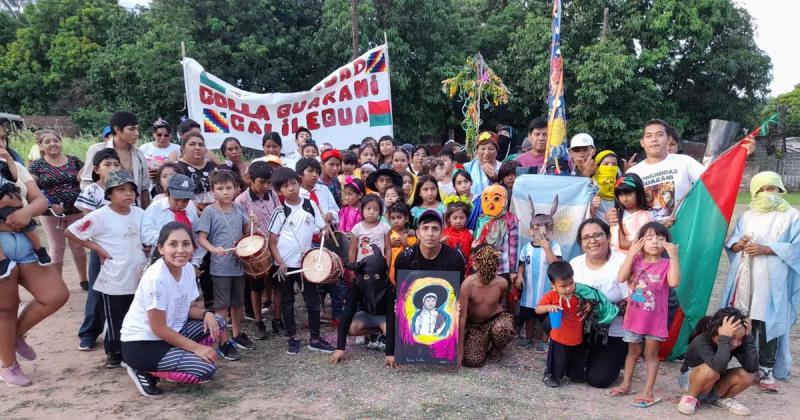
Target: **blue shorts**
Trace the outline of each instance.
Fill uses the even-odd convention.
[[[625,330],[623,337],[623,341],[627,343],[639,343],[645,340],[659,341],[660,342],[666,341],[666,338],[647,334],[639,334],[631,331]]]
[[[698,401],[705,404],[711,404],[720,398],[718,397],[716,385],[711,389],[708,393],[698,395],[697,398]],[[678,383],[681,388],[684,392],[688,392],[689,388],[689,379],[692,368],[690,368],[685,372],[681,373],[678,379]]]
[[[28,239],[24,234],[17,232],[0,232],[0,245],[6,257],[10,260],[20,264],[33,263],[38,261],[32,245]]]

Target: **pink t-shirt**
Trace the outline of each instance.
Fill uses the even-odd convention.
[[[342,232],[351,232],[354,226],[359,223],[362,219],[359,207],[343,206],[339,211],[339,221],[338,230]]]
[[[534,156],[529,152],[524,152],[526,153],[519,154],[514,160],[519,163],[522,168],[531,167],[537,167],[541,166],[544,160],[544,155]]]
[[[635,241],[642,226],[654,220],[652,213],[650,211],[642,210],[631,213],[623,210],[622,222],[624,229],[626,239],[631,242]],[[619,232],[619,225],[611,226],[611,231],[610,244],[612,249],[627,255],[628,251],[627,249],[621,249],[619,245],[620,241]]]
[[[670,263],[669,258],[663,258],[655,262],[645,262],[643,257],[640,253],[633,258],[632,273],[633,282],[628,299],[628,303],[623,323],[623,329],[642,335],[651,335],[664,338],[668,336],[667,322],[668,316],[669,285],[667,279]]]

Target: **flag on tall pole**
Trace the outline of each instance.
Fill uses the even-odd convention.
[[[747,151],[741,147],[747,136],[710,164],[679,205],[676,215],[676,220],[671,229],[673,243],[679,245],[679,256],[681,263],[681,282],[676,291],[680,304],[669,327],[669,337],[660,347],[660,357],[672,360],[684,354],[688,345],[688,337],[698,322],[706,313],[715,281],[720,257],[731,219],[747,157]],[[771,117],[747,137],[766,133],[769,124],[777,120]]]
[[[554,0],[553,9],[552,32],[552,39],[550,53],[549,91],[548,96],[548,139],[544,158],[545,164],[541,165],[540,172],[545,173],[546,168],[552,163],[557,174],[566,168],[558,168],[559,159],[566,159],[568,149],[566,127],[566,106],[564,98],[563,59],[561,52],[560,43],[561,0]]]

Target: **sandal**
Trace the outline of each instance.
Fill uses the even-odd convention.
[[[616,387],[606,392],[606,395],[613,398],[625,396],[632,395],[636,393],[636,391],[631,390],[623,391],[620,387]]]
[[[661,402],[661,398],[636,397],[631,404],[635,407],[640,408],[648,408]]]

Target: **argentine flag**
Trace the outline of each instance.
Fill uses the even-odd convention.
[[[580,254],[580,244],[577,240],[577,232],[579,224],[588,217],[590,203],[595,191],[590,178],[573,176],[539,175],[522,175],[517,177],[514,186],[511,207],[511,212],[516,215],[519,223],[519,239],[518,244],[520,255],[523,247],[532,240],[530,233],[530,225],[533,214],[529,203],[533,202],[536,214],[551,214],[555,197],[558,195],[558,205],[553,215],[554,221],[553,239],[561,246],[563,260],[567,261]]]

